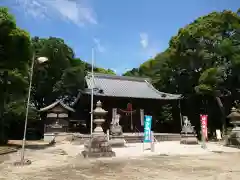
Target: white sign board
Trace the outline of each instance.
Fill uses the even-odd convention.
[[[217,140],[221,140],[222,139],[221,134],[221,132],[218,128],[216,131],[216,136]]]

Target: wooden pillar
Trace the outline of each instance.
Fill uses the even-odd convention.
[[[176,100],[178,101],[179,113],[181,125],[181,129],[183,125],[182,113],[181,110],[181,101],[180,100]]]

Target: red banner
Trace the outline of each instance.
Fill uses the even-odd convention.
[[[208,115],[205,115],[201,114],[200,117],[201,124],[203,133],[206,140],[208,139],[208,130],[207,126],[208,120]]]

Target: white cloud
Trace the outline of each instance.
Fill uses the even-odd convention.
[[[116,75],[118,72],[118,70],[114,68],[111,68],[111,69]]]
[[[156,54],[160,52],[161,48],[161,46],[159,46],[159,43],[155,44],[151,41],[150,42],[149,35],[145,32],[143,32],[139,34],[140,36],[140,43],[143,49],[141,50],[141,54],[146,58],[153,58],[157,55]]]
[[[146,33],[140,33],[140,42],[141,44],[144,49],[148,47],[149,41],[148,34]]]
[[[102,53],[106,51],[105,47],[101,44],[100,40],[96,38],[93,39],[93,40],[95,44],[96,49],[101,53]]]
[[[18,5],[24,9],[24,12],[36,18],[47,18],[51,19],[52,18],[59,17],[65,20],[73,23],[77,25],[96,24],[97,24],[96,16],[93,10],[86,1],[82,0],[15,0],[17,5]]]

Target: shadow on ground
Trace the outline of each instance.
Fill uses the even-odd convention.
[[[25,146],[26,149],[36,150],[40,150],[45,149],[51,147],[55,145],[55,143],[36,143],[38,142],[34,143],[34,142],[30,144],[26,143]],[[18,149],[22,148],[22,144],[18,142],[16,143],[12,143],[12,142],[10,143],[6,146]]]

